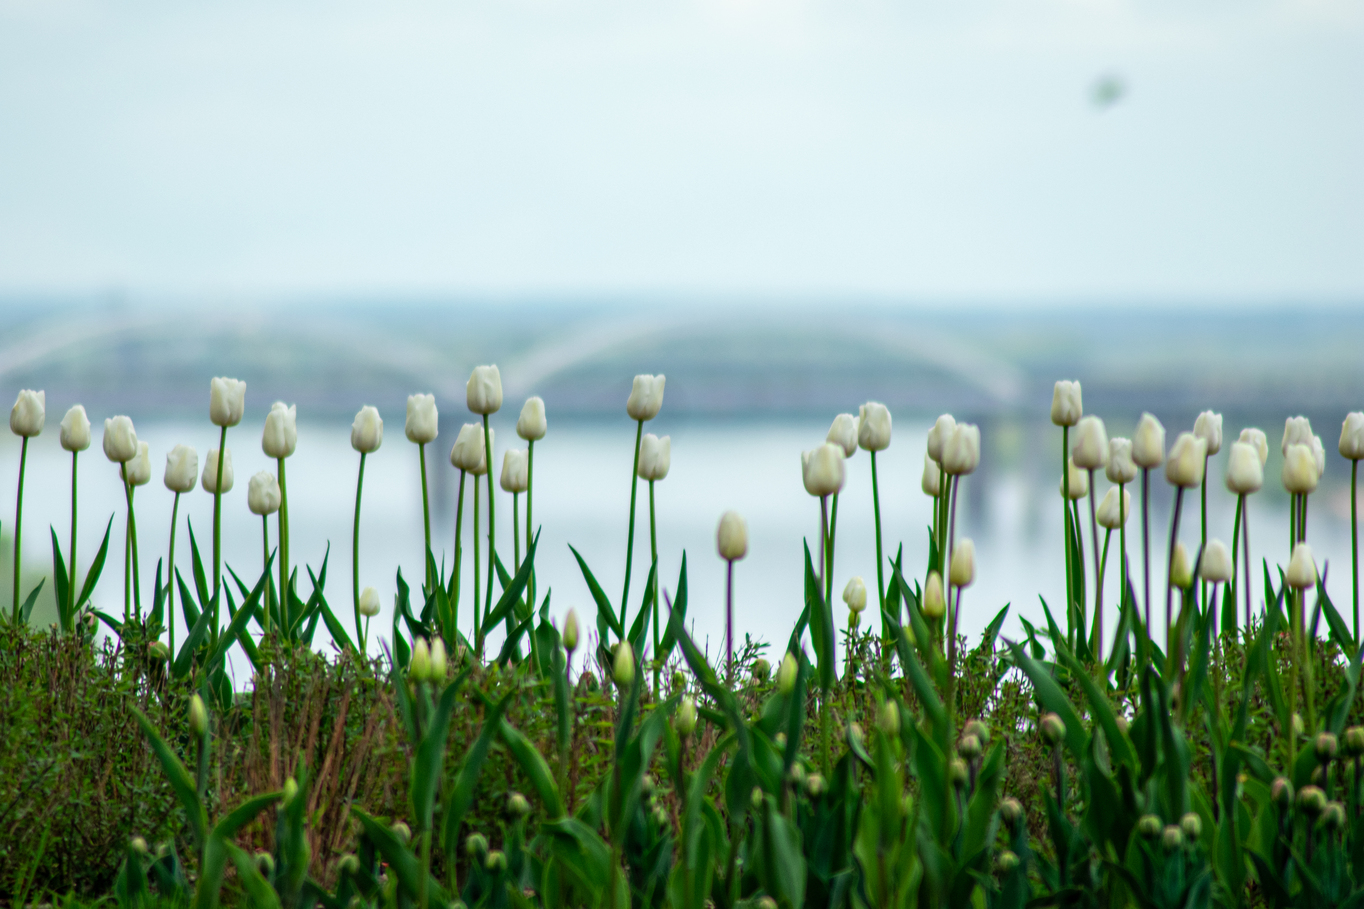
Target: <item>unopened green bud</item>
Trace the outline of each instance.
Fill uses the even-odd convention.
[[[990,734],[988,728],[983,722],[978,719],[972,719],[966,723],[963,730],[963,734],[969,736],[975,736],[978,740],[982,747],[988,746],[990,741]]]
[[[968,768],[965,762],[958,758],[952,760],[950,764],[950,778],[953,785],[959,787],[965,786],[968,779]]]
[[[201,737],[208,732],[208,716],[205,704],[200,695],[196,693],[192,697],[190,702],[189,719],[190,728],[195,735]]]
[[[662,806],[657,806],[654,810],[653,817],[658,827],[665,827],[671,822],[667,812]]]
[[[412,681],[420,683],[429,680],[431,671],[431,657],[430,646],[425,638],[417,638],[414,644],[408,667],[408,676]]]
[[[813,773],[808,776],[806,780],[806,788],[808,795],[812,798],[819,798],[826,791],[826,782],[823,776],[818,773]]]
[[[1303,721],[1300,714],[1294,713],[1291,719],[1291,728],[1294,739],[1301,738],[1305,733]]]
[[[1015,870],[1019,864],[1019,858],[1012,850],[1003,850],[997,857],[996,862],[996,866],[1000,873],[1007,874]]]
[[[906,623],[901,628],[902,634],[906,643],[911,651],[917,646],[917,641],[913,631],[912,624]]]
[[[646,797],[652,795],[655,791],[656,787],[656,783],[651,775],[646,774],[641,779],[641,791]]]
[[[1160,818],[1153,814],[1146,814],[1139,819],[1137,826],[1138,833],[1143,837],[1149,840],[1154,839],[1161,834],[1162,826]]]
[[[565,618],[564,627],[562,638],[565,649],[571,654],[577,648],[579,639],[579,622],[575,607],[570,609]]]
[[[754,680],[757,684],[763,684],[769,679],[771,671],[769,662],[761,657],[754,661],[752,673]]]
[[[789,696],[793,691],[796,683],[799,666],[798,662],[794,654],[788,652],[783,659],[778,671],[777,684],[779,692],[784,696]]]
[[[430,646],[430,658],[429,681],[435,684],[442,684],[447,676],[448,664],[446,649],[442,638],[437,636],[432,639]]]
[[[1023,819],[1023,808],[1018,799],[1010,797],[1001,801],[1000,808],[1001,819],[1012,829],[1016,829],[1017,824]]]
[[[847,737],[850,745],[862,746],[865,739],[864,733],[862,727],[856,722],[848,723],[847,732]]]
[[[1329,732],[1322,732],[1317,735],[1314,743],[1317,759],[1324,763],[1333,760],[1338,750],[1338,741],[1336,736]]]
[[[751,792],[751,806],[754,810],[758,810],[762,807],[763,801],[763,793],[760,787],[754,786]]]
[[[1271,786],[1271,796],[1274,802],[1283,808],[1287,808],[1292,804],[1294,797],[1294,790],[1290,781],[1285,777],[1280,776],[1275,779]]]
[[[494,850],[489,852],[485,861],[485,868],[489,871],[495,873],[505,870],[507,865],[507,861],[505,853],[500,850]]]
[[[530,812],[530,804],[524,795],[518,792],[509,793],[507,809],[509,814],[514,818],[522,818]]]
[[[1344,807],[1340,802],[1333,801],[1328,803],[1322,813],[1321,822],[1324,827],[1329,830],[1337,830],[1344,826],[1346,816]]]
[[[1180,828],[1185,838],[1191,842],[1197,841],[1201,835],[1202,829],[1202,825],[1201,818],[1196,813],[1190,812],[1181,817]]]
[[[936,622],[942,619],[946,610],[941,576],[939,572],[933,571],[928,574],[923,592],[922,605],[922,611],[925,618],[931,622]]]
[[[1162,846],[1167,851],[1175,851],[1183,845],[1183,834],[1179,826],[1173,825],[1169,825],[1164,828],[1161,839]]]
[[[283,789],[282,804],[286,807],[291,804],[298,793],[299,789],[298,784],[292,776],[286,779]]]
[[[671,690],[675,692],[685,690],[686,684],[686,677],[680,670],[673,672],[671,679]]]
[[[774,743],[779,750],[785,750],[787,743],[787,738],[785,732],[778,732],[773,739]]]
[[[339,874],[348,874],[353,875],[358,873],[360,869],[360,863],[358,857],[353,854],[346,854],[340,860],[337,866]]]
[[[274,860],[270,853],[263,851],[258,851],[255,855],[255,862],[259,871],[267,880],[273,877],[275,866]]]
[[[1126,717],[1119,714],[1115,719],[1115,723],[1120,733],[1124,735],[1128,734],[1130,724]]]
[[[135,836],[130,840],[129,845],[132,851],[139,855],[146,855],[148,851],[148,845],[145,839],[140,836]]]
[[[489,846],[488,842],[485,836],[476,832],[471,834],[466,838],[465,847],[466,854],[473,858],[480,858],[487,855]]]
[[[1345,732],[1345,748],[1348,755],[1352,757],[1356,757],[1364,755],[1364,726],[1351,726]]]
[[[885,735],[891,738],[899,736],[901,726],[899,708],[898,704],[892,699],[888,699],[882,703],[878,716],[878,726]]]
[[[763,896],[756,901],[755,909],[778,909],[778,904],[771,896]]]
[[[169,658],[169,649],[165,643],[158,640],[151,642],[148,646],[148,657],[154,661],[163,662]]]
[[[619,644],[616,651],[613,666],[613,678],[616,684],[623,689],[632,685],[635,677],[635,659],[633,649],[630,643],[626,641]]]
[[[975,735],[965,735],[961,740],[958,747],[958,752],[961,757],[969,761],[973,761],[980,756],[982,750],[980,741]]]
[[[397,839],[405,845],[409,843],[411,839],[411,829],[404,821],[396,821],[391,826],[391,830]]]
[[[1066,737],[1066,725],[1056,713],[1047,713],[1041,719],[1039,726],[1044,741],[1049,745],[1055,747]]]
[[[1306,785],[1297,793],[1297,806],[1310,816],[1315,816],[1321,813],[1327,803],[1323,790],[1313,785]]]
[[[697,726],[698,720],[698,713],[695,701],[689,697],[684,697],[680,703],[674,721],[674,725],[678,734],[685,738],[693,734]]]
[[[793,785],[797,787],[804,787],[806,783],[806,773],[802,764],[798,762],[793,763],[788,773],[788,778]]]

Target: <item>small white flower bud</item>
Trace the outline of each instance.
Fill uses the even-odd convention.
[[[1167,481],[1174,485],[1184,488],[1196,488],[1202,484],[1205,471],[1207,448],[1206,442],[1191,433],[1180,433],[1170,451],[1166,466]]]
[[[859,576],[854,576],[848,582],[842,594],[843,600],[851,612],[860,613],[866,608],[867,600],[867,591],[864,580]]]
[[[475,414],[488,415],[496,412],[502,407],[503,393],[499,369],[495,364],[474,367],[466,387],[466,400],[468,409]]]
[[[945,471],[954,476],[970,474],[976,469],[980,460],[980,430],[974,424],[957,424],[944,446],[942,464]]]
[[[924,468],[921,483],[923,493],[931,497],[937,497],[940,493],[942,476],[940,465],[926,452],[924,458]]]
[[[237,379],[222,377],[216,377],[211,380],[210,397],[210,417],[213,424],[222,427],[236,426],[243,418],[246,383]]]
[[[927,451],[930,458],[936,462],[941,462],[943,448],[956,426],[955,419],[949,414],[943,414],[938,417],[927,438]]]
[[[279,510],[281,499],[281,494],[279,486],[274,474],[268,471],[259,471],[251,477],[248,487],[248,506],[252,513],[263,516],[273,514]]]
[[[363,589],[360,597],[359,606],[359,610],[362,616],[371,618],[378,615],[380,610],[381,604],[380,597],[377,590],[373,586],[368,586]]]
[[[125,465],[125,471],[129,484],[135,487],[144,485],[150,481],[151,475],[151,466],[149,454],[149,443],[139,440],[137,456]]]
[[[975,550],[973,541],[969,538],[960,540],[956,545],[952,552],[950,564],[950,581],[952,586],[959,588],[969,586],[973,583],[975,576]]]
[[[1195,436],[1205,441],[1207,454],[1212,456],[1220,452],[1223,439],[1223,420],[1222,415],[1209,410],[1201,413],[1196,419],[1193,431]]]
[[[408,675],[413,681],[420,682],[426,681],[430,677],[431,669],[431,657],[430,646],[426,639],[420,637],[415,640],[408,667]]]
[[[1075,442],[1072,449],[1074,462],[1079,467],[1087,470],[1104,468],[1110,459],[1109,444],[1103,421],[1096,416],[1090,415],[1082,418],[1077,425]]]
[[[632,645],[627,641],[622,641],[617,645],[615,657],[613,663],[613,678],[617,685],[623,688],[627,688],[633,683],[635,675],[635,659]]]
[[[365,405],[357,413],[354,419],[351,431],[351,445],[356,451],[366,454],[376,451],[382,445],[383,431],[383,421],[377,409],[370,405]]]
[[[779,667],[777,677],[777,686],[780,693],[784,696],[789,696],[794,689],[798,675],[799,665],[795,655],[788,651]]]
[[[1133,460],[1131,439],[1117,437],[1110,440],[1109,445],[1109,458],[1105,470],[1105,474],[1109,481],[1118,484],[1124,484],[1132,482],[1138,476],[1138,468]]]
[[[532,396],[526,400],[520,413],[516,427],[517,434],[524,440],[535,441],[544,437],[547,431],[547,421],[544,400],[538,396]]]
[[[1054,424],[1060,426],[1073,426],[1077,424],[1083,414],[1081,387],[1078,381],[1061,380],[1055,383],[1051,413],[1051,419]]]
[[[1231,443],[1225,482],[1228,490],[1238,495],[1250,494],[1259,490],[1263,484],[1263,463],[1253,443],[1241,441]]]
[[[695,701],[689,697],[684,697],[679,705],[674,724],[677,733],[684,738],[689,736],[695,731],[698,720],[698,713]]]
[[[408,396],[405,429],[406,438],[413,443],[424,444],[433,441],[438,436],[439,419],[434,394],[419,394]]]
[[[1099,525],[1109,530],[1118,530],[1132,513],[1131,502],[1131,493],[1122,488],[1121,512],[1120,510],[1119,495],[1120,486],[1112,486],[1107,492],[1098,507],[1096,517]]]
[[[941,575],[936,570],[928,574],[923,591],[922,611],[927,620],[935,622],[941,620],[945,613],[945,602]]]
[[[837,445],[842,451],[845,458],[851,457],[856,451],[858,446],[858,418],[849,413],[841,413],[835,417],[826,436],[826,442]]]
[[[1343,422],[1339,445],[1339,451],[1342,457],[1351,460],[1357,460],[1364,459],[1364,412],[1350,412]]]
[[[1068,492],[1070,500],[1079,500],[1085,498],[1088,494],[1088,473],[1076,466],[1073,457],[1068,459],[1067,464],[1068,483],[1069,485]],[[1063,496],[1067,493],[1066,483],[1062,482],[1059,489]]]
[[[138,449],[136,433],[131,419],[125,415],[106,419],[102,444],[104,452],[109,460],[116,463],[125,463],[137,457]]]
[[[627,402],[627,414],[636,421],[648,421],[654,419],[660,411],[664,396],[665,376],[661,374],[657,375],[640,374],[634,377],[632,389]]]
[[[641,440],[638,475],[642,479],[653,481],[665,479],[670,469],[670,459],[671,445],[670,436],[657,437],[651,433],[646,433]]]
[[[205,704],[200,695],[196,693],[191,697],[189,715],[189,722],[191,730],[196,736],[202,737],[208,731],[208,716]]]
[[[1288,568],[1285,574],[1285,579],[1289,585],[1297,589],[1307,589],[1315,586],[1317,582],[1317,574],[1310,545],[1304,542],[1299,542],[1294,546]]]
[[[1262,467],[1266,464],[1268,455],[1267,436],[1263,431],[1257,428],[1244,428],[1238,436],[1238,441],[1249,444],[1256,450]]]
[[[429,680],[435,683],[443,683],[447,675],[448,667],[448,657],[443,639],[438,635],[432,638],[430,645],[430,661]]]
[[[500,480],[500,486],[505,492],[521,493],[526,491],[529,483],[528,474],[528,451],[524,449],[509,449],[504,452],[504,458]]]
[[[14,434],[25,437],[35,437],[41,433],[45,424],[45,392],[41,390],[35,391],[26,389],[20,391],[13,406],[10,417],[10,428]]]
[[[717,548],[720,556],[729,562],[746,557],[748,546],[748,530],[744,518],[735,511],[729,510],[722,514],[717,531]]]
[[[1132,457],[1135,464],[1144,469],[1153,469],[1163,464],[1165,453],[1165,428],[1151,413],[1143,413],[1133,437]]]
[[[1169,568],[1169,579],[1171,587],[1183,590],[1188,588],[1193,580],[1191,560],[1187,549],[1182,542],[1176,544]]]
[[[464,471],[477,472],[484,467],[486,458],[484,434],[482,425],[478,423],[465,423],[461,428],[451,451],[450,459],[453,466]]]
[[[860,407],[858,422],[858,444],[864,449],[870,451],[878,451],[887,449],[891,443],[892,425],[891,415],[886,405],[876,402],[868,402]]]
[[[804,484],[808,493],[814,496],[824,496],[838,493],[843,487],[845,480],[845,467],[842,449],[830,443],[826,443],[802,455]]]
[[[1299,444],[1310,445],[1313,434],[1309,420],[1302,416],[1286,418],[1284,432],[1281,444],[1281,452],[1286,456],[1290,445]]]
[[[1281,477],[1285,489],[1292,494],[1309,494],[1315,491],[1319,477],[1316,466],[1316,460],[1310,447],[1306,444],[1294,443],[1289,445],[1282,468]]]
[[[77,404],[71,407],[63,418],[60,425],[60,443],[65,450],[74,452],[86,450],[91,443],[91,425],[83,405]]]
[[[297,443],[296,405],[286,405],[277,401],[272,406],[266,418],[262,436],[262,450],[269,457],[277,459],[289,457],[295,452]]]
[[[201,478],[201,483],[204,490],[209,493],[217,491],[217,477],[219,453],[217,448],[209,450],[206,456],[204,468]],[[222,474],[222,492],[226,493],[232,489],[234,480],[231,448],[227,450],[224,458]]]
[[[1232,563],[1230,551],[1223,541],[1214,538],[1209,540],[1202,553],[1200,564],[1200,575],[1205,581],[1214,582],[1226,582],[1232,579]]]
[[[565,649],[571,654],[578,647],[579,631],[579,620],[575,608],[570,608],[565,618],[564,628],[562,638]]]

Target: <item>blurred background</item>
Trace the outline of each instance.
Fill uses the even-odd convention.
[[[180,4],[0,1],[0,388],[45,388],[49,429],[33,443],[24,500],[25,578],[50,572],[49,524],[66,539],[71,463],[56,441],[56,421],[78,400],[94,420],[127,412],[152,446],[155,480],[137,496],[143,578],[165,557],[171,498],[158,480],[172,444],[217,445],[207,414],[209,377],[228,374],[248,381],[246,419],[228,434],[238,480],[226,500],[226,557],[243,575],[261,562],[260,523],[246,510],[246,478],[273,465],[259,450],[263,417],[275,399],[299,405],[300,445],[289,471],[294,559],[317,567],[331,548],[328,600],[348,615],[355,470],[347,423],[361,403],[379,406],[389,432],[366,470],[360,578],[391,602],[397,575],[420,576],[422,539],[418,453],[401,435],[407,393],[436,394],[442,435],[429,451],[436,555],[452,551],[456,475],[446,456],[466,412],[463,388],[472,365],[498,363],[507,393],[496,427],[498,466],[526,395],[545,397],[551,430],[537,447],[535,521],[543,527],[540,574],[556,615],[592,602],[567,545],[578,547],[614,600],[623,576],[633,430],[623,407],[635,372],[667,374],[666,404],[650,430],[673,436],[673,472],[657,486],[661,571],[670,590],[686,551],[697,634],[722,647],[723,565],[714,554],[714,524],[727,507],[747,515],[753,542],[736,575],[741,630],[780,641],[801,609],[801,538],[814,536],[818,507],[802,490],[797,455],[822,440],[833,415],[879,399],[894,413],[894,443],[879,461],[885,542],[922,574],[930,505],[919,489],[926,430],[942,411],[982,425],[983,465],[964,485],[959,530],[979,544],[979,582],[965,596],[965,628],[974,633],[1006,602],[1033,619],[1062,598],[1059,431],[1046,420],[1054,379],[1080,379],[1087,408],[1121,436],[1149,409],[1175,434],[1208,407],[1224,413],[1227,437],[1252,424],[1269,433],[1272,455],[1250,517],[1253,558],[1287,562],[1287,498],[1277,480],[1283,418],[1308,415],[1330,454],[1308,528],[1337,603],[1349,601],[1349,463],[1334,454],[1341,419],[1364,401],[1364,8],[1351,0],[839,2],[617,2]],[[856,454],[840,509],[837,581],[875,574],[869,463]],[[113,549],[121,549],[121,487],[96,444],[81,460],[81,571],[113,514]],[[9,561],[18,439],[0,439],[0,524]],[[1210,466],[1209,534],[1229,539],[1234,501],[1220,483],[1225,451]],[[211,531],[211,496],[197,490],[181,505],[202,541]],[[1154,482],[1152,538],[1166,541],[1170,492]],[[123,564],[112,557],[98,599],[117,612]],[[647,533],[638,533],[632,609],[647,571]],[[510,503],[499,498],[499,551],[510,541]],[[1192,549],[1198,535],[1196,508],[1181,527]]]

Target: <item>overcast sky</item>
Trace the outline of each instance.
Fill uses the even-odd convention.
[[[0,0],[0,291],[125,289],[131,292],[570,293],[665,291],[768,294],[846,292],[897,298],[1290,300],[1364,298],[1364,5],[1357,0],[616,0],[385,2],[246,0]]]

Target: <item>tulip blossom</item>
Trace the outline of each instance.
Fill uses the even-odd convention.
[[[475,366],[466,385],[466,401],[468,409],[474,413],[486,416],[501,409],[503,394],[499,368],[495,365]]]
[[[980,431],[977,425],[962,423],[955,426],[943,449],[942,465],[945,472],[953,476],[967,475],[975,470],[980,460]]]
[[[1281,446],[1281,451],[1286,457],[1289,446],[1293,444],[1304,444],[1310,446],[1313,435],[1309,419],[1300,415],[1296,417],[1290,417],[1285,420],[1285,426]]]
[[[666,377],[662,374],[656,375],[639,374],[634,377],[631,392],[627,401],[627,414],[639,423],[654,419],[659,413],[663,400]]]
[[[927,450],[930,458],[936,462],[941,462],[943,448],[956,426],[955,419],[949,414],[944,414],[939,416],[928,434],[927,441]]]
[[[34,391],[25,389],[19,392],[10,416],[10,428],[14,434],[27,438],[37,436],[42,432],[45,422],[45,391]]]
[[[1200,575],[1203,580],[1213,583],[1230,581],[1232,577],[1232,563],[1230,551],[1223,541],[1214,538],[1209,540],[1203,551],[1200,562]]]
[[[139,440],[137,456],[128,462],[125,467],[128,483],[133,486],[141,486],[149,482],[151,477],[151,465],[149,455],[149,443]]]
[[[504,454],[504,460],[500,480],[500,486],[505,492],[520,493],[526,491],[526,460],[527,452],[523,449],[508,449]]]
[[[138,449],[136,433],[131,419],[125,415],[105,419],[105,429],[103,437],[103,450],[110,461],[117,463],[125,463],[137,456]]]
[[[921,480],[921,488],[925,495],[936,498],[940,494],[941,484],[941,469],[937,462],[933,460],[931,455],[926,452],[924,456],[924,468]]]
[[[280,491],[275,475],[268,471],[259,471],[250,478],[248,489],[248,506],[252,513],[261,516],[265,516],[275,513],[280,507]]]
[[[214,448],[209,450],[206,456],[201,481],[204,491],[211,493],[217,492],[219,450]],[[234,480],[231,449],[227,449],[223,462],[221,492],[226,493],[232,489]]]
[[[532,396],[525,401],[516,425],[516,431],[519,437],[527,441],[537,441],[543,438],[547,431],[547,424],[545,404],[542,398],[538,396]]]
[[[1109,440],[1109,455],[1105,468],[1105,474],[1110,482],[1121,484],[1129,483],[1136,479],[1138,470],[1132,455],[1132,443],[1130,439],[1116,437]]]
[[[1206,442],[1206,454],[1210,456],[1220,452],[1223,439],[1223,420],[1222,415],[1211,411],[1204,411],[1197,416],[1192,434]]]
[[[883,403],[869,402],[860,406],[858,421],[858,443],[861,448],[870,452],[885,450],[891,444],[892,422],[890,411]]]
[[[810,451],[803,453],[802,460],[804,484],[807,492],[814,496],[824,496],[836,494],[842,489],[845,479],[845,471],[844,458],[840,447],[831,443],[826,443]]]
[[[244,411],[244,397],[247,383],[236,379],[223,377],[216,377],[211,380],[210,393],[210,419],[213,424],[224,428],[237,425],[242,419]]]
[[[383,420],[375,407],[367,405],[358,411],[352,425],[351,434],[351,442],[353,449],[362,454],[367,454],[375,451],[382,445],[383,431]]]
[[[64,449],[73,453],[86,450],[91,445],[91,425],[83,405],[77,404],[71,407],[63,418],[60,425],[60,443]]]
[[[1051,420],[1055,425],[1068,427],[1077,425],[1083,413],[1081,387],[1078,381],[1061,380],[1055,383],[1051,411]]]
[[[1131,513],[1131,493],[1122,489],[1121,501],[1118,494],[1121,487],[1113,486],[1107,491],[1097,509],[1097,518],[1099,525],[1111,531],[1122,527],[1126,519]]]
[[[845,458],[849,458],[856,452],[858,445],[858,433],[857,418],[849,413],[840,413],[834,419],[826,437],[826,442],[836,445],[842,449]]]
[[[1165,431],[1163,425],[1152,414],[1144,413],[1140,419],[1133,440],[1132,456],[1135,463],[1143,469],[1152,469],[1161,465],[1165,458]]]
[[[269,457],[276,459],[287,458],[295,452],[297,443],[296,405],[286,405],[282,402],[275,402],[267,415],[262,436],[262,450]]]
[[[969,539],[962,539],[952,550],[949,575],[951,586],[958,587],[966,587],[971,585],[975,578],[975,550],[973,541]]]
[[[1076,426],[1076,439],[1071,453],[1077,467],[1086,470],[1096,470],[1106,466],[1110,457],[1110,448],[1103,421],[1096,416],[1090,415],[1082,418]]]
[[[1201,485],[1204,476],[1207,452],[1207,444],[1205,440],[1187,432],[1179,435],[1171,449],[1166,464],[1166,479],[1173,485],[1185,488],[1193,488]]]
[[[434,441],[438,434],[439,417],[434,394],[414,394],[408,396],[405,429],[405,434],[409,441],[421,445]]]
[[[639,462],[638,477],[650,482],[666,478],[670,468],[670,457],[671,443],[670,436],[657,437],[652,434],[644,434],[642,441]]]
[[[1238,441],[1231,444],[1225,480],[1228,490],[1240,496],[1256,492],[1262,487],[1264,478],[1263,471],[1263,464],[1253,443]]]
[[[1317,574],[1310,545],[1305,542],[1299,542],[1293,548],[1290,561],[1284,577],[1289,586],[1299,590],[1310,588],[1315,586],[1317,582]]]
[[[1281,473],[1281,479],[1286,490],[1294,495],[1307,494],[1314,492],[1318,484],[1319,476],[1317,469],[1315,456],[1308,444],[1294,443],[1288,446]]]
[[[1070,500],[1075,501],[1085,498],[1088,494],[1089,489],[1087,472],[1078,468],[1072,458],[1067,461],[1067,477],[1068,483],[1063,481],[1059,488],[1063,496],[1068,494]]]
[[[721,558],[731,562],[745,557],[748,549],[748,532],[746,522],[738,512],[730,510],[722,514],[717,530],[717,549]]]

